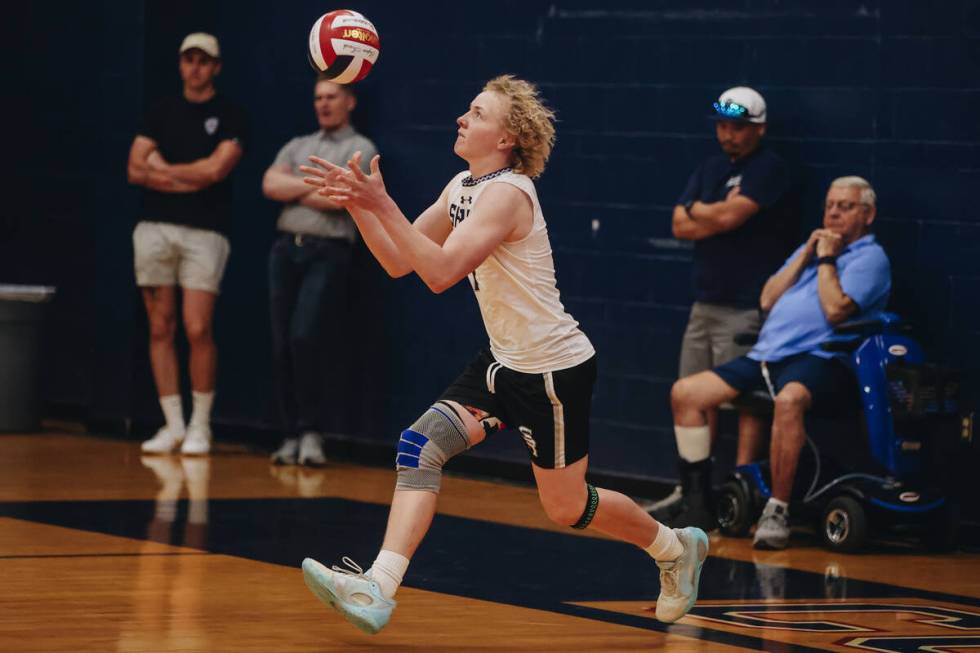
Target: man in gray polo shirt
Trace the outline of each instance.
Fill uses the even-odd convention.
[[[275,379],[285,441],[272,457],[274,463],[320,466],[324,463],[320,418],[320,408],[325,380],[331,374],[343,374],[342,370],[333,369],[338,357],[347,293],[349,267],[356,229],[346,211],[316,192],[317,188],[304,184],[298,167],[309,164],[309,156],[314,155],[344,166],[356,151],[362,152],[362,161],[369,162],[377,152],[373,142],[355,131],[350,123],[350,115],[357,102],[351,87],[320,79],[315,83],[314,104],[319,130],[311,134],[294,138],[283,147],[263,177],[263,192],[266,197],[285,203],[276,225],[280,233],[271,250],[269,262],[270,300]]]

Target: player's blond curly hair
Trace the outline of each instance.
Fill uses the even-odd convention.
[[[495,78],[486,83],[483,90],[498,93],[508,98],[510,102],[508,113],[504,120],[505,129],[516,136],[516,143],[513,153],[513,167],[516,172],[535,178],[541,175],[555,142],[554,111],[544,105],[536,85],[507,74]]]

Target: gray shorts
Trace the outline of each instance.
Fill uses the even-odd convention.
[[[134,264],[137,282],[140,287],[169,286],[179,285],[183,288],[218,293],[230,251],[230,245],[226,237],[218,232],[162,222],[140,221],[133,232],[134,254]]]
[[[761,327],[759,309],[746,309],[695,302],[692,307],[688,323],[683,337],[680,360],[679,378],[703,371],[712,369],[749,352],[750,346],[736,345],[734,338],[736,334],[748,332],[757,333]]]

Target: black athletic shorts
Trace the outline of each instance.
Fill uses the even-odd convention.
[[[482,410],[504,422],[506,428],[518,430],[528,449],[532,462],[540,467],[552,469],[561,468],[578,461],[588,454],[592,391],[597,376],[596,355],[576,366],[559,371],[540,373],[523,373],[506,368],[487,351],[481,351],[468,365],[464,371],[441,395],[439,399],[453,401]]]

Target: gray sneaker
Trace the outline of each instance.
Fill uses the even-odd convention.
[[[767,503],[757,525],[753,542],[753,548],[767,550],[781,550],[787,547],[790,535],[787,509],[772,503]]]
[[[322,447],[322,437],[320,433],[310,431],[303,434],[300,440],[298,461],[300,465],[319,467],[326,464],[326,459]]]
[[[299,438],[286,438],[280,447],[271,456],[270,460],[273,464],[280,465],[295,465],[297,461],[299,449]]]

